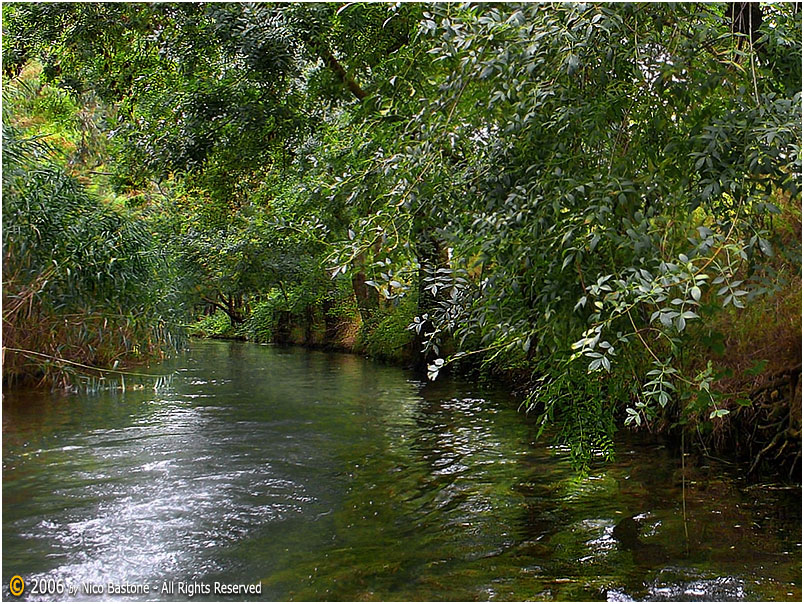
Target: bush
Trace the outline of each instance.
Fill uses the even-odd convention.
[[[219,337],[228,337],[234,334],[229,316],[221,310],[217,310],[213,315],[206,316],[188,328],[189,335],[199,337],[207,337],[212,338]]]
[[[393,362],[404,362],[411,359],[411,345],[415,336],[408,326],[412,323],[417,311],[416,299],[412,296],[407,296],[392,301],[394,305],[388,308],[380,310],[374,321],[363,326],[361,330],[360,341],[365,348],[366,353],[371,357]]]
[[[272,298],[267,301],[259,303],[255,306],[251,313],[244,323],[238,329],[236,333],[250,341],[261,343],[266,343],[272,341],[277,325],[277,317],[278,303],[283,302],[280,298]]]

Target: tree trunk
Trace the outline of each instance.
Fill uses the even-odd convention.
[[[347,73],[345,69],[336,58],[329,49],[322,44],[319,44],[317,49],[319,55],[328,67],[337,74],[339,78],[356,98],[361,101],[368,95],[351,76]]]
[[[208,304],[225,312],[229,317],[233,325],[237,325],[244,322],[244,318],[241,312],[237,309],[236,300],[234,296],[227,297],[219,293],[217,301],[209,298],[202,298],[202,300]]]
[[[305,344],[308,345],[314,344],[315,309],[314,305],[311,304],[306,306],[304,314]]]
[[[361,269],[352,276],[352,285],[361,319],[364,324],[369,324],[379,307],[379,293],[376,288],[366,284],[366,275]],[[361,267],[365,265],[365,254],[361,253],[356,259],[356,264]]]
[[[335,344],[338,336],[338,317],[332,315],[332,310],[334,306],[333,300],[327,296],[323,302],[322,309],[325,326],[325,344],[329,346]]]
[[[226,303],[228,310],[226,310],[227,314],[228,314],[233,325],[237,325],[244,322],[244,318],[242,314],[238,309],[237,296],[233,295],[229,295],[228,298],[223,298]]]

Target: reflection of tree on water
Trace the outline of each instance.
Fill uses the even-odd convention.
[[[506,420],[501,421],[496,406],[481,398],[462,398],[456,387],[424,389],[422,397],[415,394],[415,383],[408,383],[409,395],[389,402],[380,395],[370,407],[361,406],[375,431],[383,433],[384,438],[354,441],[350,450],[356,463],[349,471],[350,482],[349,495],[343,508],[336,513],[337,536],[333,549],[339,555],[360,556],[360,568],[369,570],[340,579],[359,585],[372,583],[413,594],[422,589],[420,598],[428,598],[434,586],[469,562],[497,555],[511,544],[518,506],[512,501],[519,498],[512,490],[517,471],[515,463],[511,463],[517,446],[525,446],[526,441],[516,442],[515,434],[525,435],[527,428],[514,408],[502,410]],[[476,592],[457,587],[450,597],[475,598]],[[375,385],[374,392],[398,389],[387,384]]]
[[[595,599],[615,587],[636,598],[657,580],[666,564],[685,564],[679,485],[673,481],[678,462],[662,449],[637,443],[600,474],[578,480],[564,454],[545,446],[548,441],[533,442],[534,428],[512,407],[479,396],[457,381],[420,385],[408,382],[403,398],[389,384],[378,381],[360,395],[360,421],[371,422],[365,437],[344,449],[356,462],[349,471],[350,489],[343,509],[335,511],[337,534],[325,568],[316,563],[321,578],[298,596],[314,597],[326,583],[329,597],[355,597],[422,599],[439,593],[439,598],[479,599],[494,595],[523,600],[540,594],[550,598]],[[703,582],[705,593],[714,593],[720,584]],[[684,570],[673,580],[684,586]],[[324,578],[337,579],[335,591]],[[352,376],[365,385],[364,376]]]

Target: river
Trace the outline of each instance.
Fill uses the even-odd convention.
[[[153,383],[90,394],[6,393],[3,402],[3,591],[9,600],[8,580],[18,573],[27,583],[22,599],[188,599],[187,590],[215,584],[260,584],[258,596],[197,595],[192,599],[331,600],[801,600],[801,489],[742,481],[743,468],[711,461],[692,469],[682,490],[680,454],[645,438],[619,437],[615,462],[595,465],[587,478],[576,477],[563,450],[535,437],[534,425],[505,393],[453,378],[426,384],[405,371],[348,355],[225,341],[194,341],[187,353],[148,370],[174,376],[154,390]],[[149,595],[87,595],[85,586],[149,586]],[[59,581],[66,593],[51,593]],[[161,592],[172,580],[174,593]],[[46,593],[30,593],[35,584]]]

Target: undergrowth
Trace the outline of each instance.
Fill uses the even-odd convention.
[[[188,334],[191,336],[213,338],[234,337],[235,333],[232,327],[229,316],[221,310],[217,310],[214,314],[205,316],[192,325],[188,326]]]

